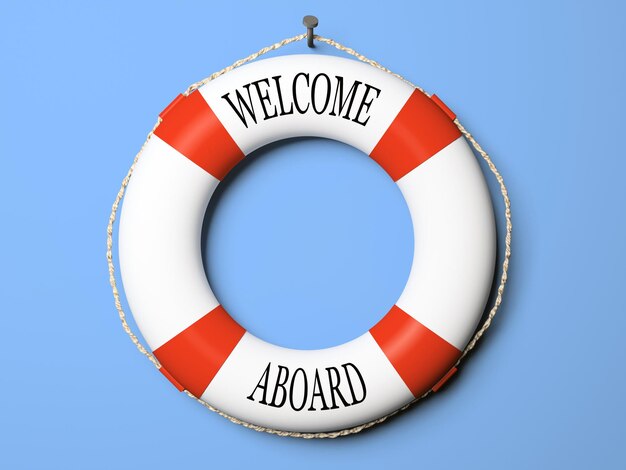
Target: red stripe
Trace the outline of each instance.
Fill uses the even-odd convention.
[[[373,337],[414,396],[418,397],[433,387],[450,369],[461,355],[460,351],[395,305],[370,331]]]
[[[163,345],[155,350],[154,354],[172,378],[195,396],[200,397],[245,333],[245,329],[232,319],[220,305]]]
[[[162,121],[153,133],[216,178],[222,180],[225,175],[245,156],[199,92],[196,91],[187,96],[179,95],[161,114]]]
[[[461,134],[446,112],[435,102],[418,90],[415,90],[371,153],[370,156],[382,166],[395,181],[401,178],[458,138]]]

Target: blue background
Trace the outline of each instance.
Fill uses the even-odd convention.
[[[3,2],[0,8],[1,307],[0,468],[212,468],[253,466],[259,468],[398,468],[625,468],[626,408],[624,279],[626,216],[624,135],[626,10],[619,2],[385,2],[102,2]],[[257,433],[232,424],[178,393],[135,349],[121,329],[111,296],[105,259],[105,226],[120,182],[160,110],[187,85],[268,44],[301,32],[301,15],[311,13],[321,17],[319,33],[344,42],[442,97],[493,156],[505,178],[512,197],[515,231],[510,283],[501,313],[484,342],[445,391],[387,423],[361,435],[337,440],[305,441]],[[365,156],[339,143],[309,139],[279,144],[258,153],[227,186],[206,219],[212,221],[204,243],[207,270],[218,295],[237,319],[263,338],[285,345],[306,348],[333,345],[362,333],[397,299],[407,275],[412,236],[404,203],[394,185]],[[310,53],[302,42],[284,49],[284,53]]]

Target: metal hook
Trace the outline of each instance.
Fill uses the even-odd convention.
[[[314,48],[314,28],[318,26],[319,22],[317,17],[310,15],[306,15],[303,19],[303,23],[307,30],[307,44],[309,48]]]

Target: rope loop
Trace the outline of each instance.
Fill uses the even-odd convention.
[[[503,178],[488,154],[460,122],[457,117],[453,122],[486,163],[499,185],[504,205],[505,225],[506,229],[504,257],[496,297],[482,325],[475,333],[455,365],[457,367],[490,327],[495,316],[502,303],[505,288],[508,278],[509,261],[511,256],[511,244],[512,226],[511,205],[507,189]],[[123,180],[113,204],[107,227],[107,248],[106,255],[109,273],[109,279],[117,312],[123,328],[140,353],[147,357],[157,369],[161,367],[156,357],[142,344],[129,325],[122,305],[115,275],[115,266],[113,260],[113,229],[117,216],[117,211],[135,167],[146,145],[161,121],[160,117],[147,137]],[[186,394],[210,410],[226,418],[232,422],[257,431],[284,436],[308,439],[317,438],[335,438],[355,434],[382,422],[410,407],[433,392],[432,389],[401,408],[389,414],[367,423],[355,427],[333,432],[310,433],[281,431],[248,423],[225,413],[217,409],[185,390]],[[268,46],[189,86],[183,94],[186,96],[216,78],[283,46],[306,39],[307,34],[300,34]],[[332,39],[314,35],[314,40],[327,44],[359,60],[390,74],[430,97],[428,93],[400,75],[388,69],[377,62],[364,56],[353,49],[345,46]]]

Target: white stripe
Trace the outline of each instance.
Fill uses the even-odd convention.
[[[272,345],[246,333],[217,374],[202,396],[203,400],[231,415],[245,418],[248,422],[280,430],[309,432],[328,431],[346,428],[364,423],[394,411],[413,399],[413,395],[393,368],[371,335],[367,333],[352,341],[336,347],[320,350],[293,350]],[[322,404],[320,397],[313,401],[315,411],[311,411],[312,390],[316,369],[319,374],[322,390],[328,407],[332,406],[328,368],[335,367],[339,373],[339,391],[349,404],[353,401],[346,375],[347,370],[353,383],[356,400],[362,399],[362,389],[357,374],[351,366],[341,367],[348,363],[353,364],[362,374],[366,390],[365,399],[360,403],[345,407],[335,393],[337,409],[321,410]],[[285,366],[289,371],[289,378],[285,386],[287,395],[283,407],[274,407],[260,403],[264,391],[256,388],[269,363],[270,369],[266,402],[271,403],[278,375],[278,365]],[[302,374],[298,375],[294,389],[294,403],[297,409],[304,402],[305,406],[300,412],[292,409],[289,394],[291,380],[297,368],[301,368],[306,372],[308,384],[307,399],[303,401],[304,393]],[[282,402],[283,392],[279,387],[276,404]],[[247,399],[254,392],[254,401]],[[336,375],[331,371],[334,381]]]
[[[495,261],[495,225],[493,211],[488,190],[478,163],[464,138],[461,137],[406,175],[397,182],[408,204],[414,227],[414,261],[406,287],[397,303],[399,307],[454,346],[462,350],[469,340],[481,316],[492,284]]]
[[[316,136],[338,140],[355,147],[369,155],[411,94],[413,88],[394,77],[359,61],[329,56],[315,55],[290,55],[259,61],[234,70],[199,89],[213,111],[242,151],[246,155],[257,148],[274,141],[297,136]],[[350,116],[355,117],[359,104],[365,96],[365,83],[381,90],[379,96],[374,98],[369,110],[364,109],[360,120],[369,115],[370,119],[365,126],[339,116],[331,116],[328,112],[318,115],[310,109],[303,115],[294,110],[293,114],[265,120],[259,96],[254,86],[250,87],[251,95],[258,124],[251,123],[251,118],[247,117],[248,129],[223,97],[227,92],[235,104],[235,90],[245,91],[242,87],[248,83],[267,78],[269,83],[260,85],[263,94],[267,91],[269,98],[265,103],[271,116],[276,105],[280,111],[276,82],[271,77],[280,75],[281,91],[286,111],[292,101],[292,83],[297,73],[308,73],[310,82],[320,73],[326,74],[331,80],[331,95],[329,109],[332,109],[337,83],[336,75],[343,77],[343,92],[345,97],[356,80],[363,83],[356,88],[355,99]],[[303,108],[310,100],[310,89],[301,77],[298,82],[298,96]],[[322,79],[316,88],[316,95],[322,96],[326,88]],[[366,101],[371,99],[375,92],[370,89]]]
[[[219,181],[153,134],[135,168],[125,196],[119,230],[119,251],[121,271],[125,292],[134,317],[149,346],[154,350],[199,319],[218,305],[206,279],[201,256],[201,229],[208,202]]]

